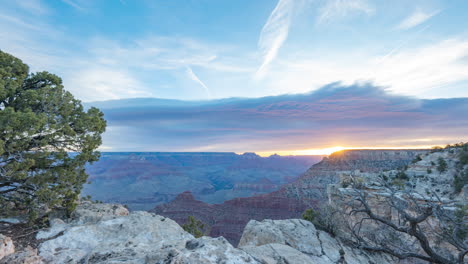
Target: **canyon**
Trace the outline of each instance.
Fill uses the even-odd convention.
[[[243,230],[248,221],[252,220],[300,218],[304,210],[326,204],[327,196],[326,191],[327,185],[338,183],[342,174],[358,171],[365,173],[375,173],[387,170],[392,170],[409,165],[418,155],[428,152],[428,150],[347,150],[334,153],[328,157],[324,157],[322,161],[312,166],[295,181],[284,185],[277,190],[271,193],[232,199],[219,204],[208,204],[198,200],[189,192],[182,193],[169,203],[156,206],[151,212],[171,218],[180,224],[184,223],[189,215],[198,218],[209,227],[209,235],[214,237],[223,236],[234,245],[238,243]]]
[[[109,203],[117,203],[126,204],[131,210],[149,210],[158,204],[170,202],[180,193],[186,191],[191,191],[195,198],[207,203],[220,203],[234,198],[250,196],[274,191],[284,184],[293,181],[312,165],[320,161],[323,156],[286,156],[272,155],[268,157],[262,157],[253,153],[238,154],[229,152],[103,152],[99,161],[87,166],[86,170],[89,175],[90,184],[86,184],[83,189],[82,196],[90,195],[91,199]]]

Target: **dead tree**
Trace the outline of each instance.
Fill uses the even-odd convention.
[[[346,218],[352,241],[360,248],[370,251],[390,254],[400,259],[414,258],[434,263],[448,264],[453,263],[464,263],[468,250],[468,226],[467,205],[456,205],[453,201],[449,201],[431,193],[424,196],[400,187],[393,186],[382,180],[382,184],[377,188],[369,189],[361,184],[353,184],[351,188],[341,189],[340,194],[342,202],[341,206],[342,212],[347,214]]]

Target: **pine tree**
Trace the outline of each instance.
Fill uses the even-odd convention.
[[[96,150],[101,143],[101,134],[105,131],[106,123],[101,112],[95,108],[91,108],[85,111],[80,101],[74,98],[72,94],[64,90],[61,79],[55,75],[47,72],[29,73],[29,67],[19,59],[7,53],[0,51],[0,215],[10,215],[29,214],[31,220],[52,209],[65,208],[70,211],[74,209],[75,202],[87,178],[85,163],[96,161],[100,156]]]

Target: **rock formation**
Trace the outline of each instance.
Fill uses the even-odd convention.
[[[284,186],[277,191],[266,194],[243,198],[238,198],[226,201],[224,203],[211,205],[195,200],[193,196],[188,193],[181,194],[172,202],[158,206],[151,211],[175,220],[180,224],[184,223],[188,216],[192,215],[201,220],[207,225],[211,226],[210,236],[223,236],[233,244],[237,244],[243,229],[249,220],[278,219],[300,218],[305,209],[317,206],[327,200],[326,189],[328,184],[338,183],[341,175],[357,170],[366,173],[374,173],[379,171],[396,169],[409,164],[417,155],[427,152],[427,150],[348,150],[335,153],[314,165],[297,180]]]
[[[13,242],[10,237],[5,236],[1,234],[0,235],[0,259],[4,258],[4,257],[14,253],[15,252],[15,248]]]
[[[147,212],[140,211],[123,214],[120,205],[87,203],[79,206],[72,219],[60,220],[52,220],[50,229],[39,232],[37,237],[44,241],[39,246],[39,255],[34,249],[28,249],[19,254],[11,254],[0,261],[0,263],[24,263],[31,264],[50,263],[54,264],[71,263],[104,263],[111,264],[128,263],[137,264],[141,263],[196,264],[213,264],[217,263],[236,264],[289,264],[318,263],[325,264],[348,263],[376,263],[383,264],[392,263],[391,258],[384,255],[370,253],[350,248],[326,233],[315,229],[314,225],[307,221],[295,219],[277,221],[267,220],[260,222],[250,221],[243,234],[239,248],[235,248],[223,237],[203,237],[195,239],[192,235],[186,232],[173,220]]]
[[[441,263],[462,263],[458,259],[464,255],[467,249],[468,241],[465,235],[466,225],[460,224],[463,219],[467,219],[466,211],[468,200],[466,196],[468,185],[455,187],[455,177],[464,177],[465,181],[468,177],[468,164],[460,160],[461,147],[450,147],[442,150],[421,154],[408,165],[397,170],[389,170],[377,172],[353,171],[341,174],[339,184],[328,185],[328,192],[329,202],[334,211],[340,212],[347,217],[344,222],[333,219],[334,226],[340,231],[338,236],[354,241],[364,247],[373,248],[383,247],[400,255],[410,252],[414,255],[418,254],[419,258],[429,256],[435,259],[439,257],[444,259],[434,262]],[[415,232],[406,231],[409,225],[422,234],[416,237]],[[399,227],[398,231],[389,227],[389,223]],[[373,216],[363,209],[366,205],[372,212]],[[378,218],[385,220],[373,221]]]
[[[322,156],[285,156],[273,155],[269,157],[261,157],[253,153],[247,153],[240,155],[233,153],[177,153],[163,152],[147,153],[135,152],[109,153],[103,152],[99,161],[86,167],[91,184],[84,185],[82,196],[91,195],[93,199],[109,203],[119,203],[126,204],[131,210],[145,210],[152,209],[155,205],[171,201],[180,193],[184,191],[190,191],[199,199],[208,203],[219,203],[237,197],[245,197],[275,191],[283,184],[288,183],[300,176],[308,168],[321,160]]]

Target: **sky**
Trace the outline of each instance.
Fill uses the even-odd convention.
[[[238,0],[234,1],[206,0],[26,0],[18,1],[0,0],[0,49],[21,58],[34,71],[47,70],[62,77],[65,87],[83,102],[88,102],[137,98],[161,98],[193,101],[216,102],[223,98],[256,98],[261,101],[272,96],[283,98],[294,95],[314,101],[319,100],[315,96],[337,85],[349,91],[348,101],[326,106],[334,113],[346,105],[355,105],[353,98],[361,96],[362,87],[367,87],[369,92],[427,104],[427,99],[468,97],[468,0],[392,0]],[[195,150],[305,153],[348,147],[396,147],[407,146],[420,147],[435,143],[465,139],[466,131],[460,128],[447,137],[442,137],[444,127],[417,131],[421,133],[388,142],[384,140],[388,135],[380,131],[380,144],[376,140],[332,140],[326,135],[346,135],[335,133],[339,123],[343,131],[355,127],[335,120],[334,126],[309,127],[301,132],[311,137],[303,147],[295,145],[305,140],[303,136],[291,137],[277,131],[273,132],[289,140],[281,140],[278,135],[254,141],[250,137],[262,129],[248,128],[244,134],[232,138],[231,132],[243,126],[242,120],[232,123],[221,122],[220,129],[227,131],[223,137],[211,135],[188,137],[199,140],[199,145],[187,141],[185,146],[175,147],[192,127],[186,127],[180,137],[145,137],[152,142],[150,149],[137,138],[130,140],[132,134],[119,134],[133,129],[129,125],[104,110],[110,124],[105,135],[103,149],[114,150],[144,149],[150,151]],[[356,121],[361,134],[360,139],[367,139],[376,124],[369,121]],[[462,112],[447,111],[445,115],[454,125],[459,124]],[[294,126],[285,119],[280,119],[286,132],[295,133]],[[426,113],[427,108],[412,108],[436,119],[435,113]],[[376,98],[365,97],[374,103],[362,104],[377,108]],[[429,119],[421,118],[418,129],[426,126]],[[323,122],[309,115],[309,122]],[[125,136],[126,147],[117,142]],[[229,140],[244,141],[249,143],[237,144]],[[161,107],[154,102],[147,107]],[[177,123],[177,118],[166,124]],[[155,127],[169,130],[177,128]],[[386,126],[392,126],[389,118]],[[274,140],[283,144],[271,144]],[[154,121],[154,117],[144,116]]]

